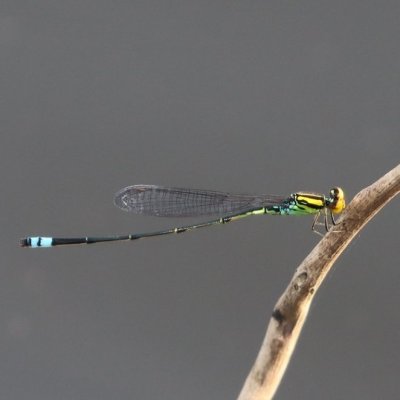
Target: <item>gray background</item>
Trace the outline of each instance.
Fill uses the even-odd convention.
[[[74,236],[137,232],[162,228],[188,222],[127,215],[112,206],[113,194],[123,186],[142,183],[195,187],[235,192],[287,194],[300,189],[327,193],[331,186],[342,185],[349,198],[397,164],[400,144],[400,3],[357,1],[329,2],[211,1],[10,1],[2,0],[0,11],[1,81],[1,224],[0,399],[233,399],[237,395],[260,346],[272,308],[299,263],[320,239],[310,232],[311,218],[259,217],[185,235],[136,242],[39,250],[20,249],[17,242],[22,235]],[[399,202],[397,198],[374,219],[343,255],[317,295],[303,333],[276,399],[369,399],[398,397],[400,360],[399,267]]]

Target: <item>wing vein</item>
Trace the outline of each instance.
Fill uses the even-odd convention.
[[[286,198],[281,196],[237,194],[232,194],[221,192],[208,190],[166,187],[151,185],[133,185],[122,189],[116,193],[114,200],[115,205],[122,210],[144,215],[166,217],[188,217],[218,215],[227,215],[251,209],[254,209],[269,205],[281,204]]]

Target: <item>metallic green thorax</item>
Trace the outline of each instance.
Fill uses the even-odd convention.
[[[327,200],[325,196],[312,193],[308,193],[298,192],[290,195],[282,204],[278,205],[269,206],[265,207],[264,214],[275,215],[303,215],[316,214],[318,213],[327,206]]]

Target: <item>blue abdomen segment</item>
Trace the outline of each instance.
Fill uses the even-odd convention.
[[[29,238],[22,239],[20,243],[21,247],[30,247],[34,248],[43,247],[52,247],[53,245],[53,238],[51,237],[27,237]]]

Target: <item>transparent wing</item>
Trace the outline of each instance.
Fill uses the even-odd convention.
[[[259,208],[264,206],[281,204],[287,197],[264,195],[258,196],[243,194],[232,194],[207,190],[180,188],[173,188],[150,185],[133,185],[125,188],[116,193],[114,200],[115,205],[122,210],[150,216],[171,217],[190,217],[214,215],[227,215],[247,210]]]

